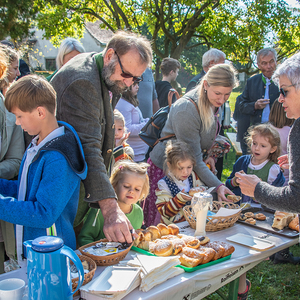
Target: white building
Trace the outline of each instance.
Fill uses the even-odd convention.
[[[31,40],[31,44],[33,44],[32,49],[29,54],[29,63],[31,68],[34,69],[53,71],[56,69],[56,65],[55,60],[58,52],[58,48],[57,48],[48,40],[43,38],[43,30],[35,30],[35,36]],[[106,44],[111,38],[113,34],[110,30],[104,30],[99,28],[99,23],[98,21],[94,23],[87,23],[85,32],[83,37],[80,41],[84,47],[87,52],[101,52],[105,48]]]

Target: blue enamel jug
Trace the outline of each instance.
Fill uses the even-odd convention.
[[[31,300],[73,300],[73,294],[79,289],[83,282],[84,278],[84,271],[81,261],[73,250],[65,245],[62,239],[54,236],[43,236],[30,241],[25,241],[24,244],[27,254],[28,297]],[[78,285],[75,291],[72,293],[72,282],[69,259],[71,259],[76,267],[79,275]]]

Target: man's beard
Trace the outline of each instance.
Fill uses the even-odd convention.
[[[124,83],[123,81],[117,80],[111,80],[110,78],[115,72],[116,61],[110,61],[108,65],[103,67],[102,72],[102,77],[109,90],[115,95],[118,95],[123,93],[128,88]]]

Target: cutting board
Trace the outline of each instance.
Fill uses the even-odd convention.
[[[275,246],[276,245],[272,242],[259,238],[248,235],[243,234],[239,233],[232,236],[225,238],[229,241],[244,245],[256,250],[262,251],[266,250]]]

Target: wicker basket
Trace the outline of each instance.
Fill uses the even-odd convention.
[[[115,254],[111,254],[106,256],[96,256],[83,251],[84,249],[89,247],[95,245],[100,242],[108,242],[108,240],[106,239],[101,239],[101,240],[91,243],[88,244],[83,246],[78,249],[82,254],[89,257],[95,261],[98,266],[108,266],[116,264],[120,263],[118,262],[122,260],[123,260],[131,248],[132,246],[132,244],[126,249],[120,252]]]
[[[224,217],[207,216],[207,221],[205,230],[208,231],[217,231],[231,227],[238,220],[240,213],[240,212],[230,216]],[[190,204],[187,206],[183,207],[183,210],[185,218],[193,229],[196,229],[196,218],[193,210]],[[230,209],[235,209],[240,208],[239,205],[233,203],[227,202],[213,201],[213,212],[216,212],[222,207]]]
[[[78,256],[81,261],[81,262],[86,261],[88,262],[89,268],[89,272],[84,275],[84,280],[82,284],[82,286],[86,284],[91,281],[95,273],[97,267],[95,261],[90,258],[90,257],[83,255],[78,255]],[[79,278],[73,278],[72,281],[72,290],[73,292],[76,288],[78,284]],[[76,296],[80,294],[79,290],[72,296]],[[70,259],[70,264],[72,265],[73,263]]]

